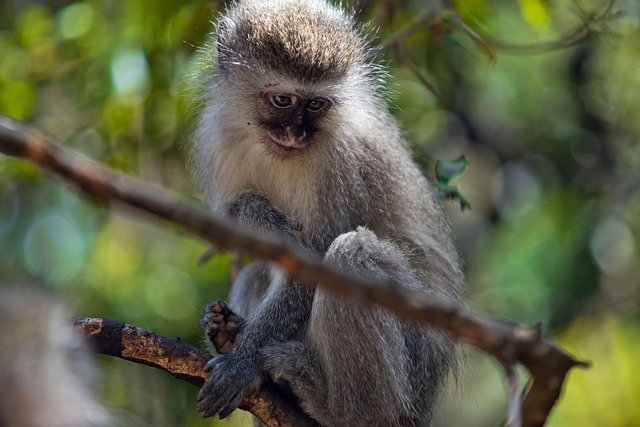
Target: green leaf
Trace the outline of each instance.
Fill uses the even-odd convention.
[[[454,160],[440,160],[436,161],[435,169],[437,182],[440,184],[448,184],[450,181],[459,176],[467,169],[468,165],[468,161],[464,155]]]

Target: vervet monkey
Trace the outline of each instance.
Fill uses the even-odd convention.
[[[25,286],[0,285],[0,427],[102,427],[113,425],[104,407],[94,399],[93,388],[94,374],[91,357],[73,331],[64,306],[42,293]]]
[[[279,237],[322,256],[327,263],[377,279],[392,278],[408,290],[450,301],[461,301],[463,279],[459,258],[447,223],[430,186],[414,162],[394,118],[390,115],[380,86],[384,72],[375,61],[375,55],[352,16],[323,0],[242,0],[234,4],[219,21],[209,55],[203,90],[202,109],[195,135],[199,180],[214,212],[232,217],[240,226]],[[209,304],[202,323],[220,353],[207,362],[211,373],[200,393],[198,410],[205,416],[227,417],[238,405],[244,395],[258,387],[266,377],[291,388],[305,412],[324,426],[429,426],[432,422],[435,401],[456,361],[454,344],[437,330],[406,323],[381,308],[343,301],[319,287],[313,290],[263,263],[246,266],[234,283],[229,307],[219,302]]]

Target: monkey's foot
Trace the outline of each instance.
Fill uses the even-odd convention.
[[[205,307],[203,317],[201,321],[201,326],[205,328],[207,336],[214,347],[219,354],[229,353],[233,347],[242,330],[244,323],[244,319],[232,312],[224,301],[219,300],[210,302]]]

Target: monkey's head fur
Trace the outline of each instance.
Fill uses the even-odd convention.
[[[252,68],[259,64],[266,70],[294,78],[299,82],[306,84],[341,80],[353,68],[369,65],[369,58],[363,57],[368,51],[351,17],[321,1],[279,1],[270,2],[242,2],[218,23],[218,48],[220,69],[223,73],[239,65],[245,65]]]

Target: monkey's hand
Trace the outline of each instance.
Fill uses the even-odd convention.
[[[297,221],[289,217],[273,206],[266,196],[262,193],[256,192],[245,192],[239,196],[230,206],[229,211],[237,220],[239,225],[255,230],[261,231],[272,236],[283,237],[292,241],[299,241],[296,232],[302,230],[302,225]]]
[[[250,357],[244,352],[233,352],[215,356],[206,363],[205,368],[209,375],[198,396],[198,412],[205,417],[210,417],[218,414],[221,419],[226,417],[238,407],[245,394],[256,389],[260,383],[260,377],[257,363],[253,363],[258,359]]]

